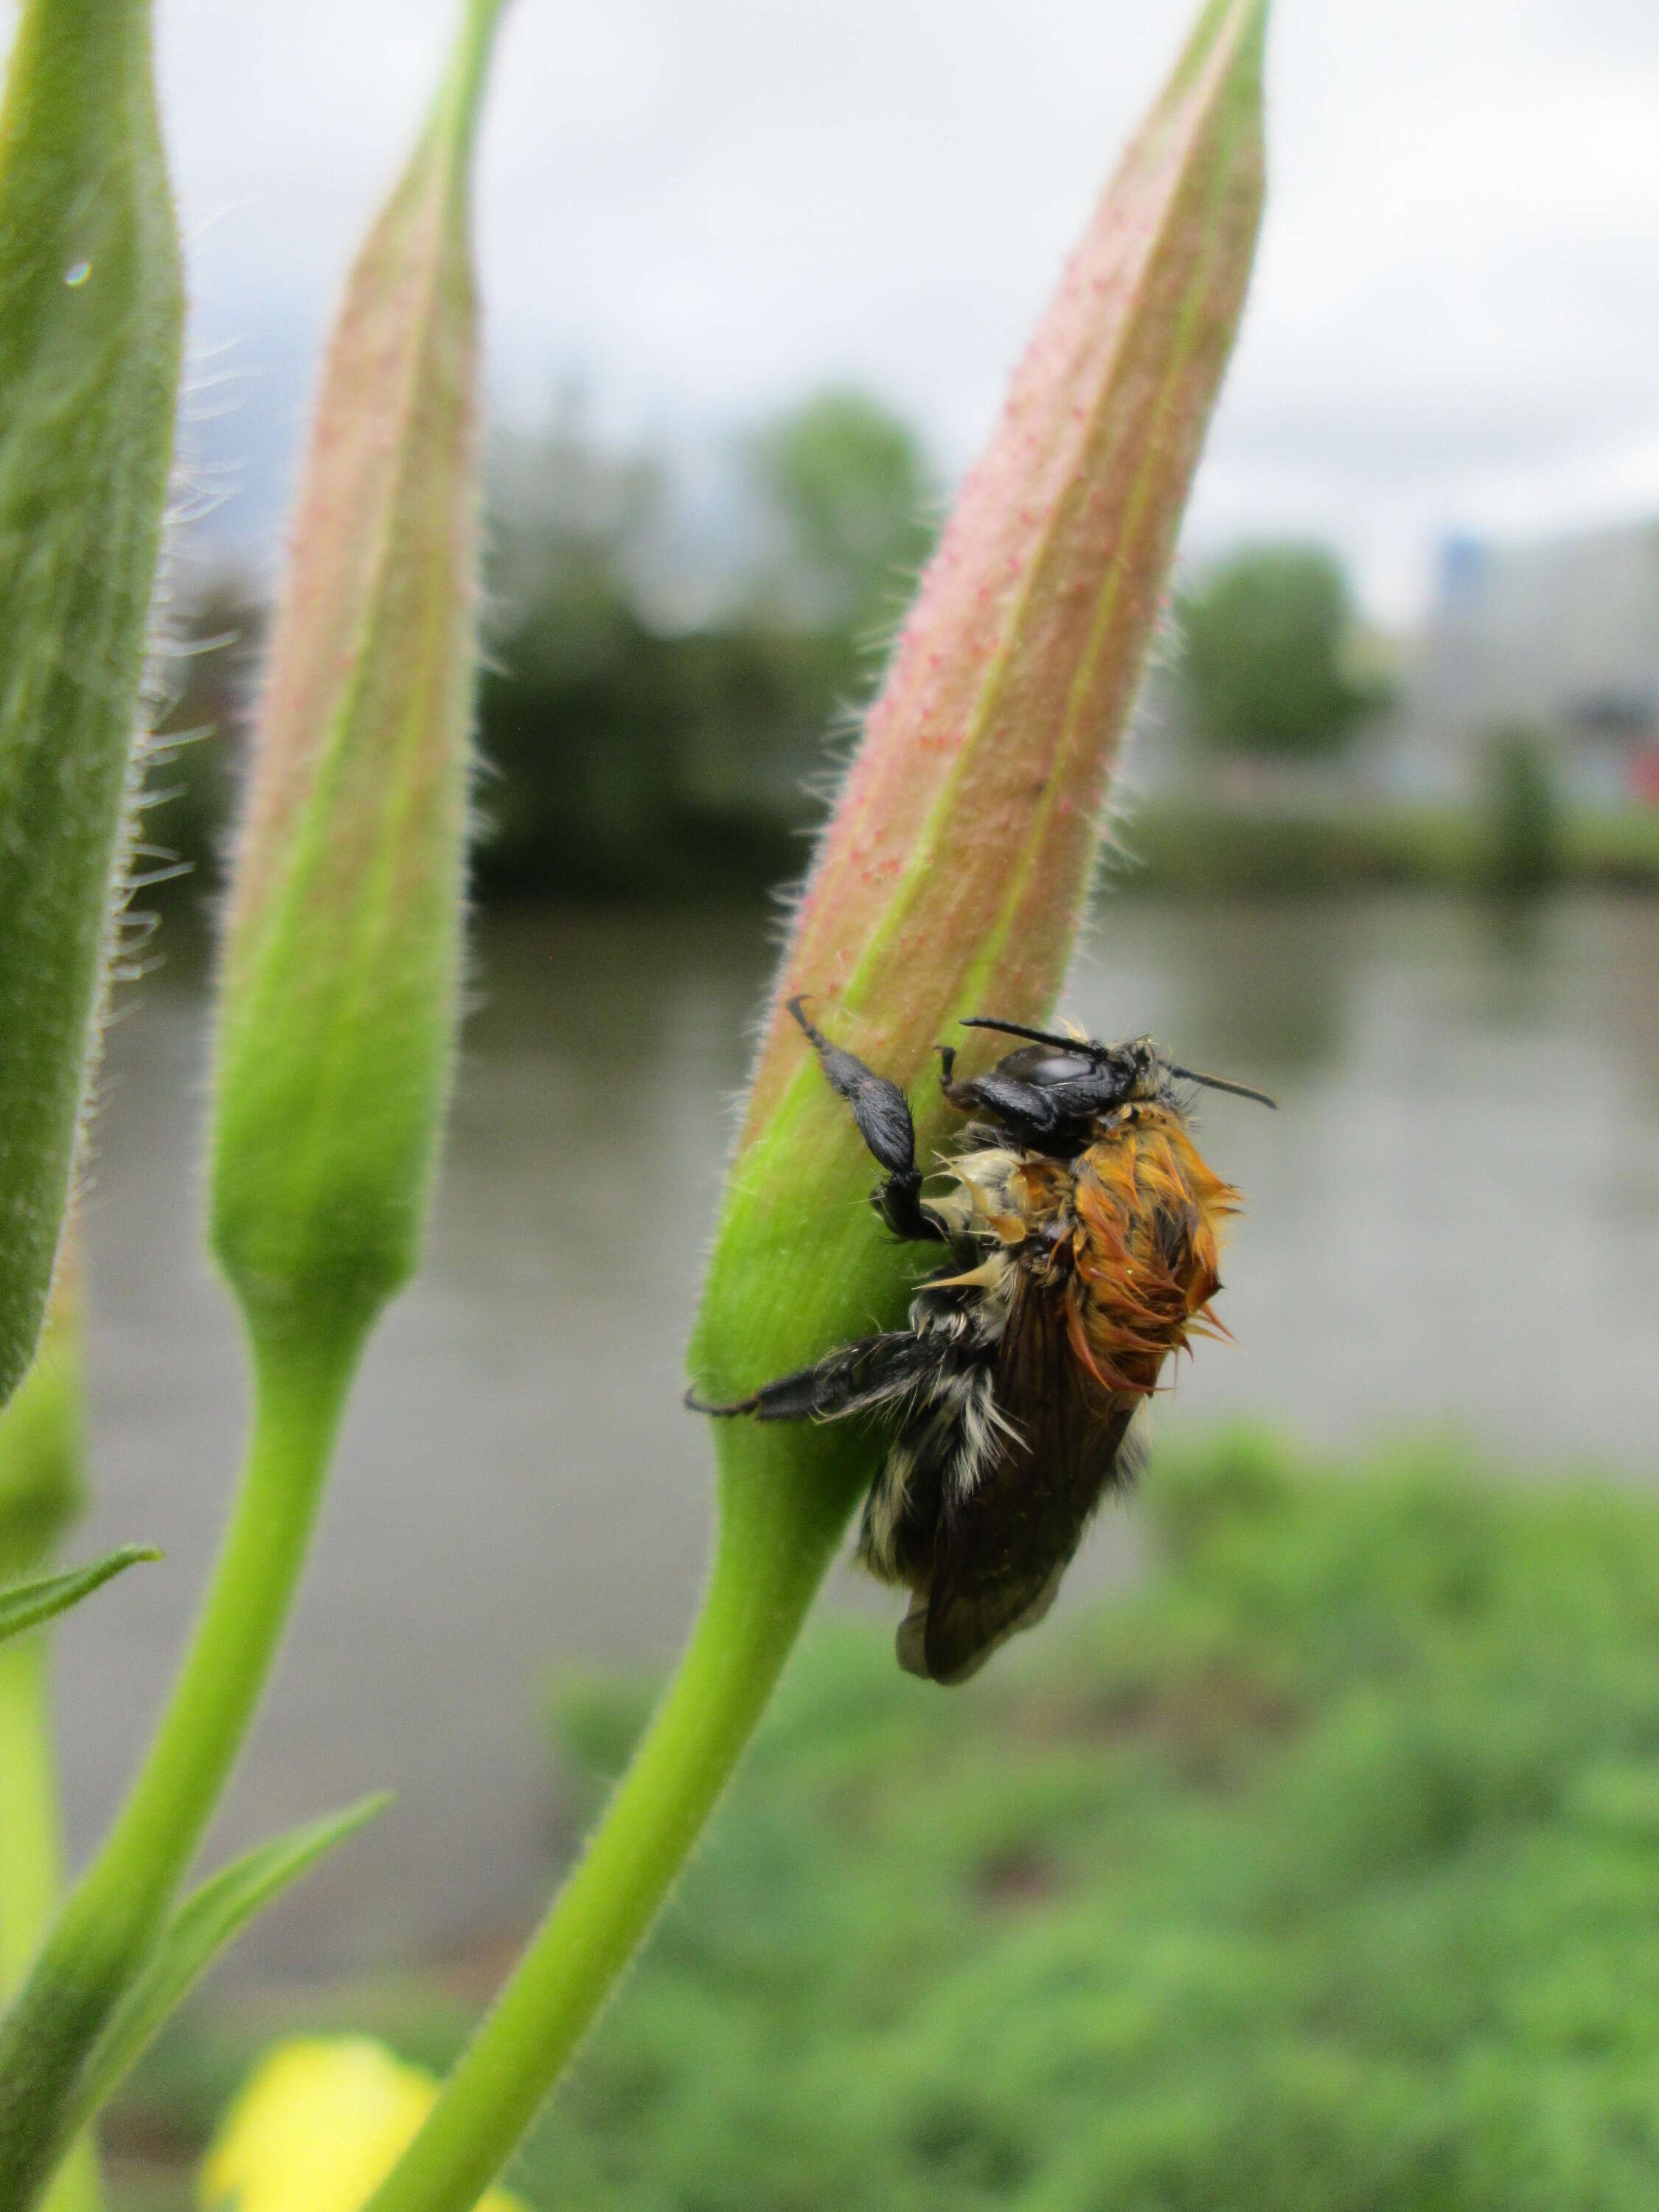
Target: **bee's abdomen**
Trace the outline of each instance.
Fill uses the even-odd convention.
[[[1218,1259],[1224,1222],[1238,1208],[1238,1194],[1209,1169],[1174,1111],[1154,1108],[1101,1138],[1073,1163],[1072,1267],[1066,1293],[1068,1335],[1075,1355],[1104,1389],[1144,1395],[1154,1389],[1165,1359],[1212,1325],[1208,1307],[1220,1285]]]

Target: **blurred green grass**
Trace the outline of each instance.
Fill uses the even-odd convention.
[[[1129,813],[1121,828],[1121,855],[1109,862],[1114,890],[1202,895],[1314,893],[1388,888],[1474,891],[1510,888],[1502,833],[1486,810],[1471,804],[1358,801],[1326,815],[1255,812],[1218,805],[1150,802]],[[1570,808],[1551,829],[1542,879],[1585,886],[1650,892],[1659,883],[1659,810],[1631,806],[1609,809]]]
[[[1360,1469],[1301,1463],[1271,1438],[1238,1431],[1158,1459],[1141,1506],[1157,1536],[1154,1567],[1136,1589],[1016,1647],[968,1690],[943,1695],[899,1674],[884,1636],[841,1620],[819,1621],[665,1923],[520,2161],[517,2185],[535,2204],[610,2212],[827,2212],[1009,2206],[1060,2212],[1650,2212],[1659,2190],[1659,1502],[1584,1480],[1527,1486],[1474,1466],[1467,1449],[1425,1447]],[[113,2118],[131,2208],[184,2203],[165,2166],[197,2145],[262,2039],[301,2027],[367,2027],[428,2063],[441,2063],[465,2027],[465,2007],[419,1978],[312,2001],[209,1998],[157,2048]],[[641,1684],[568,1677],[553,1696],[558,1741],[598,1796],[645,1709]]]

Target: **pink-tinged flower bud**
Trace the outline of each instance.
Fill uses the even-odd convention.
[[[452,1064],[459,989],[477,591],[476,314],[467,236],[469,155],[495,0],[479,0],[416,152],[358,256],[328,354],[256,736],[254,773],[235,872],[222,977],[212,1188],[214,1246],[252,1322],[263,1316],[277,1328],[359,1334],[415,1266]]]
[[[986,1047],[951,1025],[963,1013],[1036,1022],[1048,1012],[1072,949],[1100,833],[1112,771],[1154,629],[1183,504],[1243,307],[1262,200],[1261,60],[1267,0],[1213,0],[1103,196],[1024,358],[987,451],[968,478],[902,635],[800,903],[757,1066],[692,1364],[716,1393],[781,1370],[869,1326],[897,1300],[904,1270],[856,1200],[870,1179],[862,1146],[784,1003],[800,994],[838,1042],[913,1091],[921,1137],[941,1127],[932,1047],[957,1041],[969,1070]]]

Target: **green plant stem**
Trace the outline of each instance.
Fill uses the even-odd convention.
[[[60,2115],[86,2056],[153,1942],[216,1807],[267,1677],[302,1565],[362,1331],[312,1327],[299,1353],[270,1330],[255,1345],[256,1400],[250,1448],[232,1518],[175,1686],[137,1778],[97,1856],[72,1893],[0,2032],[0,2206],[20,2212],[51,2168]]]
[[[483,103],[483,88],[495,33],[509,0],[467,0],[461,31],[451,58],[441,99],[441,126],[451,132],[453,159],[459,167],[469,161]]]
[[[682,1659],[644,1741],[587,1848],[413,2142],[365,2212],[468,2212],[507,2160],[650,1926],[760,1718],[831,1558],[856,1493],[856,1482],[803,1475],[799,1455],[779,1450],[776,1432],[734,1426],[726,1436],[721,1524],[708,1586]]]
[[[52,1759],[46,1714],[46,1640],[33,1632],[0,1647],[0,1995],[9,1995],[20,1984],[56,1901],[60,1865]]]
[[[0,1998],[9,1997],[20,1984],[55,1906],[63,1874],[50,1716],[50,1641],[39,1631],[0,1646]],[[89,2138],[82,2138],[66,2160],[45,2203],[45,2212],[99,2212],[101,2198],[95,2152]]]

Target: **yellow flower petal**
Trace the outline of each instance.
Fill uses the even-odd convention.
[[[400,2062],[380,2044],[366,2038],[295,2039],[267,2052],[223,2121],[200,2172],[199,2200],[208,2212],[356,2212],[390,2170],[436,2100],[436,2082],[424,2071]],[[520,2199],[493,2189],[479,2201],[478,2212],[525,2212]]]

